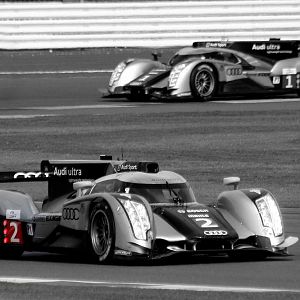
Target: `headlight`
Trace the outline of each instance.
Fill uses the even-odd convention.
[[[147,240],[147,231],[150,230],[150,223],[147,211],[144,205],[141,203],[129,200],[121,199],[119,199],[126,211],[132,226],[133,232],[136,238],[142,240]]]
[[[109,86],[111,86],[115,83],[114,82],[118,81],[122,73],[126,67],[128,65],[124,62],[121,62],[115,69],[112,74],[109,82]]]
[[[172,70],[169,77],[169,84],[168,84],[170,88],[174,87],[176,84],[180,74],[182,71],[187,65],[186,63],[181,63],[183,64],[176,65]]]
[[[260,214],[262,221],[264,226],[269,228],[272,229],[273,233],[275,237],[281,236],[283,232],[283,228],[282,219],[280,213],[279,208],[276,202],[273,197],[269,194],[266,194],[266,195],[256,201],[256,205]]]

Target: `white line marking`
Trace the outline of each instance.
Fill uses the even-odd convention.
[[[273,103],[292,102],[300,102],[300,98],[282,98],[280,99],[264,99],[246,100],[228,100],[212,101],[212,102],[216,103],[220,103],[237,104],[256,104],[269,103]]]
[[[42,117],[51,117],[58,116],[60,115],[52,114],[43,114],[27,115],[23,115],[19,114],[21,115],[0,115],[0,119],[26,119]]]
[[[51,74],[82,74],[107,73],[111,73],[114,71],[112,70],[61,70],[59,71],[20,71],[0,72],[0,75],[41,75],[46,74],[44,75]]]
[[[0,282],[15,283],[62,283],[85,284],[90,284],[102,286],[119,288],[121,287],[141,289],[153,289],[158,290],[162,289],[171,290],[203,291],[228,292],[254,292],[258,293],[267,292],[285,292],[300,293],[300,289],[290,289],[270,288],[248,287],[226,286],[195,285],[183,284],[171,284],[141,283],[121,282],[99,281],[82,280],[62,279],[53,279],[31,278],[5,277],[0,277]]]
[[[88,109],[107,108],[124,108],[129,107],[129,108],[133,107],[137,107],[136,105],[124,104],[98,104],[96,105],[83,105],[63,106],[45,106],[27,107],[23,107],[20,109],[37,110],[64,110],[83,109]]]

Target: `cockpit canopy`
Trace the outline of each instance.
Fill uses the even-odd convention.
[[[121,193],[136,194],[142,196],[150,203],[156,203],[173,204],[178,202],[183,203],[191,203],[196,201],[194,194],[190,186],[187,182],[183,183],[170,183],[166,182],[163,184],[151,184],[139,183],[127,182],[121,181],[117,179],[110,179],[96,183],[90,192],[91,194],[96,193],[108,192],[109,193]]]

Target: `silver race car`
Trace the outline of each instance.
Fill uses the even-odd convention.
[[[297,242],[298,238],[286,236],[278,203],[270,192],[262,188],[236,189],[240,178],[232,177],[224,179],[224,185],[232,185],[234,189],[221,193],[212,205],[204,205],[197,201],[189,184],[182,176],[170,171],[159,171],[158,163],[148,162],[113,161],[106,156],[106,160],[42,161],[40,170],[33,172],[0,172],[0,182],[36,181],[37,185],[41,181],[48,181],[48,194],[39,209],[29,195],[13,190],[0,190],[0,253],[2,257],[18,257],[25,251],[68,252],[75,252],[103,263],[117,257],[153,259],[174,255],[223,255],[259,258],[277,255],[287,255],[287,248]]]
[[[107,97],[126,97],[131,100],[146,100],[151,98],[164,99],[180,99],[185,98],[206,101],[218,96],[233,95],[243,95],[273,93],[299,92],[299,80],[295,77],[289,79],[291,74],[279,74],[286,75],[284,79],[294,81],[283,85],[278,83],[278,77],[272,80],[270,76],[271,69],[275,71],[282,68],[290,72],[294,71],[293,61],[288,59],[297,57],[300,49],[300,41],[271,40],[269,41],[243,42],[195,42],[192,47],[187,47],[180,50],[172,56],[167,64],[158,61],[155,54],[153,59],[129,59],[121,62],[114,70],[109,81]]]

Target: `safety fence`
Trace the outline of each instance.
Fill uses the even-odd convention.
[[[293,39],[300,39],[300,0],[231,0],[225,1],[219,0],[205,1],[151,1],[136,2],[132,1],[120,2],[48,2],[12,3],[4,2],[0,3],[0,49],[44,49],[67,48],[107,47],[161,47],[190,45],[193,41],[230,40],[266,40],[270,38]]]

